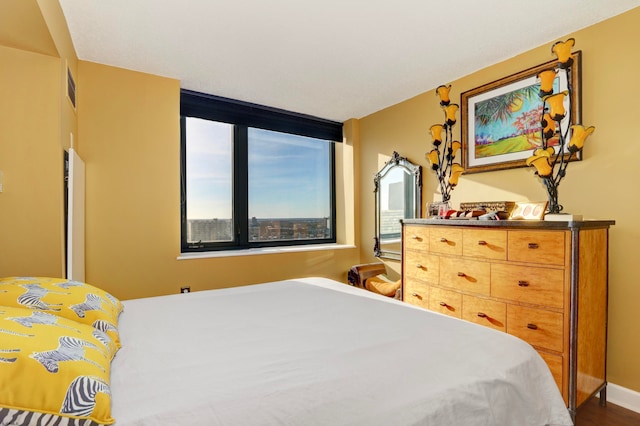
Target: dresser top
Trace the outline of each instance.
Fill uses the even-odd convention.
[[[592,220],[570,221],[555,221],[533,220],[480,220],[458,219],[405,219],[401,221],[403,225],[439,225],[454,226],[477,227],[500,228],[548,229],[564,229],[569,230],[574,229],[607,228],[615,224],[615,220]]]

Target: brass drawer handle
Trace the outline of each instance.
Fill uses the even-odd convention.
[[[440,240],[440,242],[446,243],[448,241],[445,237],[441,237]]]
[[[486,314],[482,312],[478,312],[477,315],[478,317],[482,318],[486,318],[487,316]]]
[[[529,282],[528,281],[520,280],[519,279],[518,284],[521,287],[527,287],[529,286]]]
[[[463,272],[458,272],[457,275],[459,277],[466,277],[466,274]]]
[[[448,307],[448,305],[444,302],[439,302],[439,305],[444,307]]]
[[[531,249],[538,249],[539,247],[540,246],[536,243],[528,243],[528,248]]]
[[[416,292],[412,292],[412,296],[417,297],[418,297],[418,294]]]
[[[538,328],[536,324],[529,323],[528,325],[527,323],[527,328],[531,329],[532,330],[537,330]]]
[[[416,268],[421,269],[424,267],[420,264],[416,264]]]
[[[419,237],[417,235],[413,235],[411,238],[415,240],[417,240]]]
[[[479,240],[481,241],[478,241],[478,245],[485,246],[489,244],[485,241],[483,240]]]

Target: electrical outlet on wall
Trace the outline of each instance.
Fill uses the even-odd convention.
[[[190,293],[191,289],[190,291],[190,286],[183,286],[180,288],[180,292],[183,293]]]

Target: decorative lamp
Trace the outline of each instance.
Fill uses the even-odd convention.
[[[545,178],[551,176],[553,171],[551,158],[555,153],[554,147],[549,147],[545,149],[539,148],[534,151],[534,155],[526,160],[526,166],[534,166],[536,169],[536,173],[541,177]]]
[[[441,85],[436,89],[436,93],[439,97],[441,106],[445,106],[449,104],[450,103],[449,92],[451,88],[451,85]]]
[[[571,55],[571,50],[575,43],[575,39],[571,38],[563,42],[559,41],[553,44],[551,50],[558,58],[558,67],[561,69],[566,69],[571,67],[573,63],[573,59]]]
[[[571,128],[573,133],[571,139],[570,139],[568,148],[570,152],[576,152],[582,149],[585,140],[595,129],[595,127],[591,126],[587,128],[581,125],[572,125]]]
[[[432,142],[434,146],[438,146],[441,144],[442,140],[442,132],[444,128],[443,125],[434,125],[430,127],[430,131],[432,136]]]
[[[550,70],[545,70],[538,73],[537,77],[540,81],[540,96],[544,96],[549,95],[553,93],[553,83],[555,79],[557,74],[555,69],[548,69]]]
[[[550,114],[546,112],[543,116],[541,123],[543,133],[547,139],[550,139],[555,135],[556,131],[556,122],[552,119]]]
[[[436,90],[436,94],[440,99],[440,104],[444,113],[444,123],[432,125],[430,131],[434,148],[430,152],[425,155],[435,173],[438,180],[442,197],[442,202],[448,202],[450,198],[450,192],[458,183],[460,175],[464,172],[464,168],[459,164],[454,162],[455,158],[461,147],[461,142],[453,140],[452,129],[456,122],[456,115],[460,105],[450,103],[449,93],[452,85],[441,85]]]
[[[455,157],[458,151],[461,147],[461,143],[458,141],[453,141],[450,148],[449,147],[449,151],[448,155],[452,157],[452,158]]]
[[[453,163],[451,167],[451,175],[448,181],[451,187],[455,187],[458,183],[459,176],[464,172],[464,168],[460,165],[455,163]]]
[[[446,122],[449,126],[453,126],[456,122],[456,118],[455,116],[458,110],[459,106],[456,104],[450,104],[444,107],[443,106],[444,113],[445,111]]]
[[[431,151],[426,156],[430,163],[431,167],[433,170],[437,170],[440,166],[439,161],[439,154],[438,150],[435,149]]]
[[[553,121],[560,122],[564,118],[566,114],[564,106],[564,102],[565,96],[569,94],[568,90],[558,93],[545,96],[542,98],[543,102],[549,105],[550,112],[550,116]]]
[[[526,165],[535,168],[535,173],[542,181],[547,191],[548,199],[547,214],[557,214],[562,212],[563,206],[558,203],[558,187],[561,181],[566,175],[566,169],[572,157],[581,151],[587,137],[594,132],[595,126],[585,127],[580,124],[569,125],[572,121],[572,110],[571,105],[574,100],[572,90],[571,77],[571,68],[573,64],[571,49],[575,44],[575,40],[571,38],[566,41],[554,43],[551,50],[557,57],[558,61],[554,69],[540,72],[537,77],[540,81],[541,87],[539,94],[543,103],[543,111],[541,115],[541,147],[533,151],[533,155],[526,160]],[[558,72],[564,72],[566,77],[568,90],[553,94],[553,80],[548,80]],[[565,103],[569,104],[566,112]]]

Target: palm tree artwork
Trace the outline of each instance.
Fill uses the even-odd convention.
[[[479,102],[475,103],[475,158],[481,158],[532,150],[540,147],[542,143],[540,132],[541,115],[543,110],[543,105],[539,96],[540,84],[534,84],[507,92]],[[555,141],[551,141],[552,146]]]

